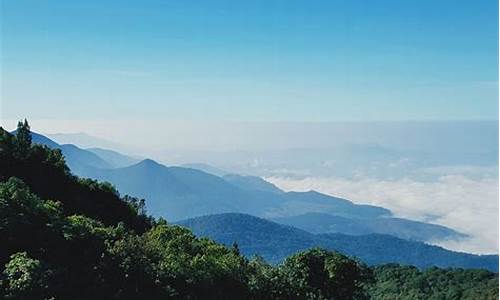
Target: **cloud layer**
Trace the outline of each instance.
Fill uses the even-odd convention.
[[[301,191],[314,190],[349,199],[356,203],[373,204],[391,209],[396,216],[444,225],[471,236],[471,238],[458,241],[434,241],[434,243],[449,249],[474,253],[498,253],[498,207],[499,191],[498,178],[473,178],[462,175],[449,175],[439,177],[436,181],[428,182],[405,178],[397,180],[380,180],[369,178],[365,178],[357,180],[332,177],[308,177],[304,178],[276,177],[265,178],[286,191]]]

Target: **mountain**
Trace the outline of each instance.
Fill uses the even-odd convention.
[[[53,140],[43,135],[32,132],[32,139],[34,143],[45,145],[53,149],[61,149],[70,168],[75,174],[86,172],[85,170],[93,168],[105,169],[128,166],[138,162],[138,159],[120,153],[115,151],[101,148],[91,148],[83,149],[73,144],[59,144]],[[63,136],[67,136],[65,133]]]
[[[306,211],[325,211],[355,218],[378,217],[391,215],[389,210],[379,207],[364,205],[357,205],[347,200],[311,192],[305,193],[273,193],[265,191],[244,189],[230,183],[224,179],[195,169],[176,167],[168,167],[147,159],[126,168],[104,169],[86,169],[80,176],[88,177],[111,182],[122,192],[147,199],[147,208],[154,216],[162,216],[174,221],[182,219],[210,214],[228,212],[239,212],[272,217],[296,215]]]
[[[421,268],[425,268],[433,266],[444,267],[482,268],[496,272],[498,268],[498,255],[475,255],[451,251],[437,246],[428,245],[422,242],[410,241],[386,235],[374,234],[355,236],[340,234],[325,234],[317,235],[289,226],[278,224],[271,221],[244,214],[231,214],[223,214],[211,215],[180,221],[176,224],[189,228],[199,237],[208,237],[216,241],[229,246],[236,242],[241,252],[247,256],[259,255],[271,262],[276,263],[280,262],[286,257],[299,251],[314,247],[322,247],[336,250],[348,255],[357,257],[368,264],[375,265],[386,263],[396,263],[414,265]]]
[[[139,160],[139,159],[126,155],[120,153],[115,151],[101,148],[88,148],[84,150],[86,150],[91,152],[95,154],[110,164],[113,168],[124,167],[132,165],[140,161]]]
[[[230,213],[224,214],[211,215],[179,221],[176,224],[189,228],[195,234],[199,237],[209,237],[223,244],[230,246],[236,241],[240,249],[246,256],[259,255],[272,262],[278,262],[291,254],[314,246],[317,241],[315,236],[309,233],[289,226],[285,226],[274,223],[267,220],[251,216],[246,214]]]
[[[276,202],[276,199],[248,201],[249,196],[242,190],[228,183],[224,179],[194,169],[175,167],[167,167],[152,160],[147,159],[126,168],[106,169],[94,169],[81,175],[111,182],[122,192],[147,199],[146,205],[149,212],[156,216],[161,216],[171,220],[178,220],[184,218],[212,213],[242,211],[259,213],[259,209],[264,208],[266,203]]]
[[[31,132],[32,142],[34,143],[48,146],[48,147],[53,149],[58,148],[60,148],[60,145],[56,142],[45,136],[34,132]],[[16,134],[17,130],[13,130],[15,131],[11,132],[12,134]]]
[[[180,167],[196,169],[212,175],[222,177],[227,174],[229,174],[230,173],[226,171],[210,165],[202,163],[190,163],[186,164],[182,164]]]
[[[87,148],[96,147],[108,149],[122,149],[125,147],[118,143],[111,141],[85,133],[80,132],[78,133],[62,133],[48,134],[47,136],[55,141],[60,144],[73,144],[79,147],[83,148]]]
[[[320,249],[311,249],[289,257],[282,265],[272,266],[260,259],[246,260],[237,248],[226,247],[206,238],[196,238],[188,229],[168,224],[163,220],[155,220],[145,214],[140,199],[123,197],[109,184],[77,177],[70,173],[61,152],[40,146],[30,147],[29,128],[26,120],[21,128],[23,133],[14,138],[0,127],[0,216],[2,243],[0,250],[0,272],[2,279],[0,286],[0,299],[152,299],[355,299],[359,295],[375,299],[498,299],[498,274],[486,270],[440,269],[432,268],[423,272],[413,268],[393,264],[371,268],[337,252]],[[230,222],[215,222],[220,233],[238,235],[240,231],[254,233],[264,232],[266,238],[282,243],[308,243],[312,234],[283,225],[269,226],[269,221],[243,215],[230,214]],[[156,165],[154,161],[144,161],[143,165]],[[266,239],[262,237],[259,242],[266,244]]]
[[[235,212],[250,214],[271,219],[277,219],[284,223],[290,222],[300,228],[316,233],[340,232],[350,234],[383,233],[393,234],[399,237],[423,241],[438,239],[451,239],[463,237],[459,233],[444,227],[401,219],[391,218],[391,212],[385,208],[367,205],[357,205],[348,200],[327,195],[312,191],[306,192],[283,192],[273,185],[258,177],[235,175],[216,176],[193,168],[175,167],[168,167],[149,159],[124,167],[114,167],[118,164],[130,163],[132,158],[113,151],[102,149],[82,149],[72,145],[60,145],[41,135],[33,133],[34,142],[45,144],[53,148],[61,149],[72,172],[77,175],[110,182],[118,188],[122,193],[147,199],[146,206],[149,212],[155,216],[160,216],[173,221],[211,214]],[[293,223],[300,219],[299,215],[320,213],[333,216],[336,220],[325,222],[322,217],[317,220],[314,216],[309,219],[310,224]]]
[[[280,194],[284,192],[273,184],[259,177],[255,176],[246,176],[235,174],[228,174],[223,176],[224,179],[230,183],[240,188],[245,190],[256,191],[260,191]]]
[[[364,235],[373,233],[390,235],[409,240],[426,241],[441,240],[453,236],[457,238],[467,237],[443,226],[398,218],[384,217],[386,218],[362,219],[364,220],[350,218],[346,218],[322,213],[307,213],[301,215],[271,219],[273,221],[282,224],[296,227],[309,232],[317,234],[326,233],[341,233],[351,235]]]
[[[368,205],[356,204],[348,200],[319,193],[315,191],[310,191],[306,192],[288,192],[279,196],[286,198],[287,201],[281,205],[265,212],[264,217],[271,218],[283,217],[297,215],[309,212],[322,212],[349,218],[358,218],[360,219],[386,217],[391,215],[392,213],[387,209],[380,207]]]
[[[53,149],[60,149],[62,152],[69,167],[73,173],[78,174],[86,172],[90,169],[112,168],[112,165],[94,153],[80,148],[72,144],[59,144],[43,135],[36,133],[32,132],[31,134],[33,143],[45,145]]]

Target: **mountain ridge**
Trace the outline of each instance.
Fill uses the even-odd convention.
[[[393,217],[389,217],[359,220],[355,219],[350,219],[323,213],[306,213],[300,215],[270,219],[278,223],[296,227],[315,234],[342,233],[352,235],[363,235],[372,233],[381,234],[385,234],[409,240],[424,241],[421,236],[426,236],[428,240],[437,240],[444,239],[449,236],[455,235],[459,238],[465,238],[469,236],[459,233],[458,235],[453,233],[445,226]]]
[[[42,143],[54,148],[61,148],[72,171],[77,175],[110,182],[118,188],[122,193],[146,199],[146,207],[153,215],[175,221],[210,214],[237,212],[246,213],[270,219],[291,217],[306,213],[326,213],[349,219],[374,219],[392,216],[390,211],[381,207],[355,204],[348,200],[318,193],[314,191],[304,192],[283,192],[270,183],[258,177],[236,175],[219,177],[197,169],[163,165],[151,159],[144,159],[131,165],[115,168],[104,162],[102,158],[88,150],[81,149],[73,145],[69,146],[60,145],[42,135],[32,133],[34,142]],[[446,238],[458,238],[460,234],[450,229]],[[423,234],[417,240],[428,240],[432,235]]]
[[[373,234],[354,236],[342,234],[323,234],[317,235],[289,226],[280,224],[250,215],[229,213],[223,214],[209,215],[180,221],[175,223],[188,228],[200,237],[207,237],[229,246],[236,242],[240,250],[247,256],[259,255],[274,263],[279,263],[286,257],[296,252],[313,247],[321,247],[332,250],[336,250],[348,255],[357,257],[369,264],[374,265],[389,263],[396,263],[412,265],[422,268],[426,268],[434,266],[445,267],[486,268],[493,271],[498,270],[498,255],[476,255],[448,250],[438,246],[430,245],[421,242],[405,240],[388,235]]]

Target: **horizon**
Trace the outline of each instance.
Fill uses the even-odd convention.
[[[498,133],[498,120],[490,120],[380,121],[282,122],[263,121],[259,122],[231,121],[191,121],[155,120],[139,121],[114,119],[86,121],[76,120],[37,119],[22,118],[3,120],[1,126],[11,130],[15,129],[19,120],[28,120],[36,132],[48,135],[87,135],[89,139],[101,140],[107,147],[115,150],[144,152],[166,150],[193,150],[221,152],[247,150],[268,150],[311,148],[336,148],[338,144],[320,139],[332,135],[341,139],[341,143],[360,144],[376,144],[393,143],[401,136],[409,133],[417,135],[421,140],[425,140],[425,135],[429,132],[429,137],[424,144],[429,144],[431,140],[441,145],[440,138],[431,138],[440,134],[442,139],[449,139],[448,133],[455,135],[453,142],[458,145],[464,139],[456,135],[466,128],[473,127],[477,134],[480,127],[486,129],[487,139],[477,135],[472,138],[484,148],[492,150],[497,149]],[[417,142],[413,142],[413,147],[417,146]],[[252,136],[246,135],[252,131]],[[276,140],[276,135],[282,136]],[[203,138],[211,135],[213,138]],[[216,136],[217,142],[212,141]],[[404,143],[398,146],[405,147]],[[164,143],[157,142],[162,139]],[[488,145],[483,143],[489,141]]]

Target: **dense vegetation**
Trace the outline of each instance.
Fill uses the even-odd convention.
[[[487,271],[481,270],[447,269],[431,268],[421,271],[414,267],[389,264],[374,268],[375,284],[371,285],[369,289],[371,294],[374,299],[427,299],[431,300],[444,299],[498,299],[498,275]]]
[[[358,261],[336,252],[314,249],[295,254],[278,266],[269,265],[260,258],[248,260],[240,254],[238,246],[226,247],[207,239],[196,238],[188,229],[168,224],[163,220],[155,220],[146,216],[143,201],[128,196],[122,197],[108,184],[78,178],[70,174],[60,151],[32,144],[28,123],[20,123],[15,136],[0,128],[0,238],[0,298],[13,299],[272,299],[362,299],[371,296],[382,299],[393,299],[400,285],[408,280],[408,288],[397,295],[407,296],[414,287],[418,297],[429,298],[436,292],[446,291],[450,287],[456,287],[448,299],[456,299],[460,295],[477,296],[470,299],[494,299],[498,294],[496,287],[497,275],[486,271],[438,270],[441,275],[428,278],[437,288],[420,288],[419,271],[394,266],[373,270]],[[400,272],[401,276],[393,276],[391,272]]]

